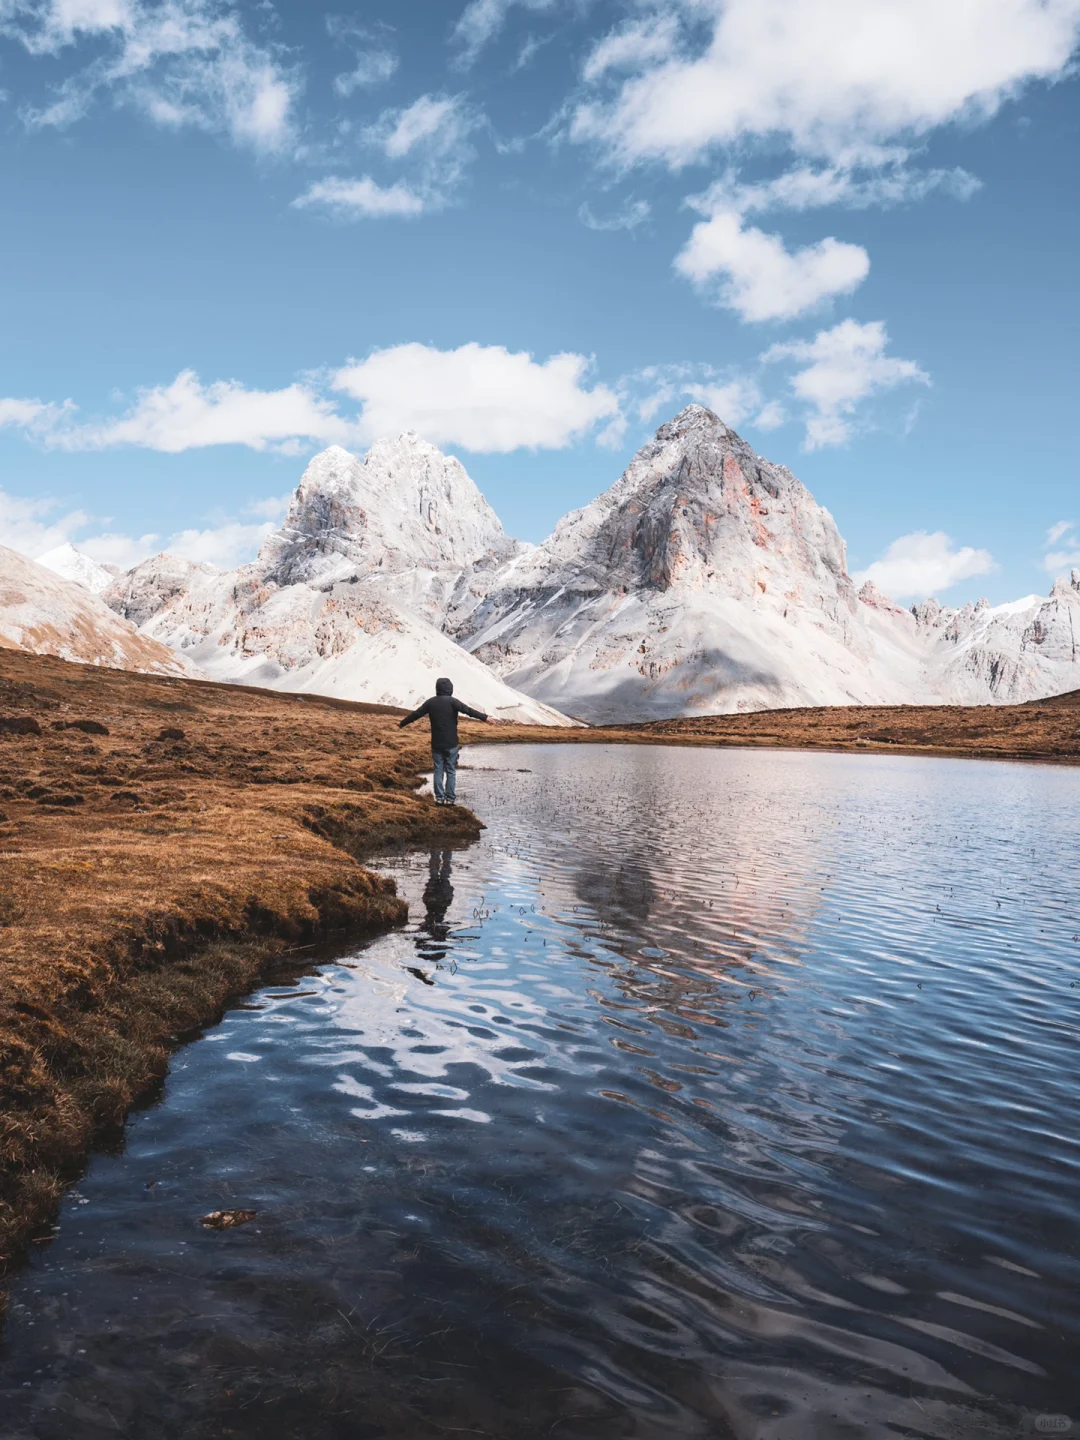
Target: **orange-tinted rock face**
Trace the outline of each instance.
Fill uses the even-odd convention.
[[[198,673],[164,645],[140,633],[133,624],[113,613],[105,603],[81,584],[66,579],[18,553],[0,545],[0,644],[34,654],[49,655],[72,661],[162,675],[190,675]]]
[[[492,578],[486,596],[451,611],[452,634],[483,650],[519,688],[549,698],[559,692],[568,711],[598,721],[678,713],[686,708],[729,709],[881,697],[882,683],[870,673],[874,639],[861,625],[854,588],[846,573],[844,544],[831,517],[788,470],[763,460],[733,431],[704,407],[692,406],[659,430],[609,491],[583,510],[566,517],[542,546]]]

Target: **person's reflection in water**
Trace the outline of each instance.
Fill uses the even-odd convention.
[[[454,897],[454,890],[450,879],[452,871],[452,852],[448,850],[432,850],[429,859],[429,877],[422,896],[426,914],[415,940],[421,958],[436,969],[441,968],[450,947],[448,942],[452,928],[445,918]],[[411,973],[428,983],[434,983],[429,975],[417,968],[408,967]]]

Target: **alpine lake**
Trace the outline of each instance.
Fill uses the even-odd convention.
[[[408,928],[322,956],[241,1001],[176,1054],[168,1078],[67,1196],[55,1233],[16,1276],[0,1345],[0,1433],[4,1440],[366,1440],[475,1435],[520,1440],[816,1440],[999,1437],[1080,1431],[1080,768],[934,758],[660,747],[490,744],[465,751],[458,794],[488,825],[475,846],[385,862],[411,904]],[[254,1211],[245,1222],[212,1229],[202,1218],[214,1211]]]

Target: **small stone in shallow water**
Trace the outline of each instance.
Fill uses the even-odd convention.
[[[228,1209],[211,1212],[201,1218],[201,1223],[205,1228],[219,1229],[232,1228],[249,1222],[256,1217],[257,1211],[250,1209]]]

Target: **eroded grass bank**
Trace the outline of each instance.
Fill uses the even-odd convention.
[[[403,922],[407,911],[392,882],[365,869],[358,857],[398,846],[474,839],[481,827],[469,811],[440,809],[413,792],[428,761],[424,734],[397,729],[401,711],[229,686],[135,675],[0,649],[0,1257],[10,1260],[49,1218],[66,1181],[76,1172],[96,1134],[119,1122],[140,1093],[165,1071],[170,1047],[180,1033],[213,1017],[229,996],[250,988],[273,958],[333,932],[375,930]]]

